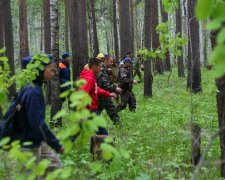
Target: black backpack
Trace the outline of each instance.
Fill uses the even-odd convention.
[[[6,137],[10,137],[10,142],[8,144],[14,140],[14,138],[13,138],[16,132],[17,127],[16,122],[18,116],[18,112],[19,112],[22,106],[21,107],[22,101],[22,97],[26,90],[26,89],[24,86],[16,95],[11,103],[11,104],[7,112],[3,118],[3,119],[0,123],[0,140],[1,140]]]

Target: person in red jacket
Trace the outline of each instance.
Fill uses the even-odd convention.
[[[88,107],[89,110],[96,113],[97,114],[99,114],[97,108],[98,110],[98,95],[106,98],[109,97],[116,98],[116,94],[115,93],[111,93],[102,89],[101,88],[97,86],[96,77],[100,72],[102,67],[102,63],[96,58],[93,58],[89,59],[89,64],[88,62],[89,70],[88,68],[84,68],[81,73],[80,75],[80,79],[82,79],[86,80],[86,84],[80,88],[82,90],[89,94],[92,99],[91,105],[89,106]],[[99,135],[108,135],[108,133],[106,129],[102,127],[99,127],[99,129],[97,133]]]

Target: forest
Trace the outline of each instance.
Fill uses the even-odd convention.
[[[0,0],[0,179],[48,179],[133,179],[137,180],[160,179],[225,179],[225,25],[225,0]]]

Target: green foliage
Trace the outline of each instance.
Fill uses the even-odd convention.
[[[216,38],[217,45],[214,49],[212,54],[210,57],[210,61],[214,66],[215,73],[215,77],[218,78],[222,77],[225,73],[225,56],[224,52],[225,38],[225,30],[224,26],[225,18],[225,2],[220,0],[199,0],[199,1],[196,8],[196,14],[199,20],[202,20],[210,18],[210,22],[207,26],[208,29],[214,31],[218,31],[218,34]]]

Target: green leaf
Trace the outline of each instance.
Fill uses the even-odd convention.
[[[89,166],[91,170],[95,173],[100,172],[102,168],[102,164],[98,162],[94,162],[89,165]]]
[[[53,118],[53,120],[56,120],[66,115],[67,113],[65,109],[63,109],[57,113]]]
[[[198,0],[198,1],[195,11],[196,14],[198,19],[201,20],[208,18],[210,15],[212,13],[214,0]]]
[[[0,54],[1,54],[5,53],[6,49],[5,47],[1,49],[0,50]]]
[[[42,160],[42,161],[38,163],[38,165],[34,168],[32,169],[34,174],[38,175],[39,176],[45,175],[44,174],[45,172],[48,167],[51,163],[49,160]]]
[[[9,144],[10,138],[8,137],[3,138],[0,142],[0,147],[1,147],[7,144],[8,142]]]
[[[209,30],[215,30],[219,29],[222,23],[223,22],[216,20],[215,20],[211,21],[211,22],[207,24],[206,28]]]
[[[225,28],[221,29],[223,30],[220,30],[218,34],[216,39],[218,44],[224,44],[225,40]]]

